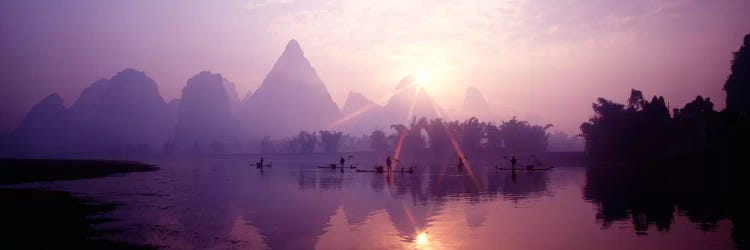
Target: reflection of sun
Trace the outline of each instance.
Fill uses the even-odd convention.
[[[419,246],[424,246],[428,244],[428,235],[425,233],[427,232],[422,232],[418,234],[416,240],[416,244]]]

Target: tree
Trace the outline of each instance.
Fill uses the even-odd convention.
[[[514,117],[509,122],[503,122],[500,126],[500,133],[503,139],[504,144],[507,149],[517,152],[543,152],[547,150],[548,140],[548,136],[546,132],[553,125],[549,124],[544,126],[535,125],[531,125],[526,121],[519,121]]]
[[[731,68],[731,73],[725,83],[724,88],[727,94],[726,103],[726,108],[728,112],[745,116],[750,112],[750,34],[746,34],[744,38],[743,44],[738,51],[734,52]]]
[[[325,152],[331,153],[334,152],[338,152],[339,147],[341,139],[343,132],[327,131],[322,130],[319,132],[320,136],[321,143]]]
[[[591,156],[596,158],[619,159],[635,159],[658,158],[674,152],[676,142],[681,124],[677,123],[672,119],[664,98],[655,96],[650,101],[646,101],[640,91],[632,90],[627,106],[601,98],[592,106],[596,114],[589,121],[581,125],[581,132],[586,141],[586,152]],[[688,104],[684,110],[674,110],[676,116],[687,115],[701,109],[712,109],[713,105],[699,97],[693,104]]]
[[[314,133],[310,133],[306,131],[300,131],[296,138],[294,139],[299,146],[300,153],[311,153],[315,151],[315,147],[318,142],[318,137],[317,133],[313,132]]]
[[[387,151],[388,147],[387,139],[385,133],[381,130],[376,130],[371,133],[370,137],[370,146],[373,151],[377,152],[382,153]]]
[[[479,149],[482,139],[484,135],[483,130],[483,124],[481,124],[477,118],[473,117],[466,121],[461,124],[462,136],[462,148],[467,151],[475,152]]]
[[[641,91],[635,89],[631,89],[631,95],[628,100],[628,102],[627,109],[635,111],[639,111],[643,108],[646,103],[646,102]]]
[[[620,146],[623,145],[623,137],[627,119],[624,110],[625,106],[602,98],[598,98],[596,103],[592,104],[592,108],[595,114],[588,122],[583,123],[580,127],[583,136],[585,140],[585,150],[591,157],[601,158],[618,157],[622,152]]]
[[[486,141],[485,147],[491,150],[498,149],[502,147],[502,141],[501,132],[499,128],[495,125],[491,123],[487,123],[485,127],[485,136],[487,140]]]
[[[425,129],[427,133],[429,140],[429,147],[432,152],[438,154],[446,152],[450,146],[450,142],[448,136],[448,131],[446,127],[445,123],[441,118],[431,119]]]

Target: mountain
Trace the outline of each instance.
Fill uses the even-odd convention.
[[[432,118],[441,117],[443,111],[420,85],[414,84],[414,78],[411,76],[407,76],[400,81],[393,95],[383,109],[384,114],[384,119],[391,124],[409,124],[414,117],[421,118],[421,117]]]
[[[169,120],[169,124],[176,124],[178,119],[179,105],[180,107],[181,100],[178,98],[174,98],[167,103]]]
[[[174,141],[179,148],[190,149],[196,142],[200,145],[208,145],[213,143],[230,141],[238,139],[238,125],[234,119],[232,113],[232,103],[237,100],[237,96],[234,91],[234,87],[227,88],[227,81],[219,74],[215,74],[205,71],[194,76],[188,80],[187,85],[183,88],[178,110],[178,119],[175,129],[175,134]]]
[[[33,106],[31,110],[27,114],[17,129],[12,132],[6,139],[3,151],[10,153],[15,156],[46,156],[57,155],[65,151],[65,145],[68,138],[66,131],[69,125],[67,113],[63,100],[57,93],[48,96]]]
[[[244,105],[243,116],[245,124],[255,136],[269,135],[274,136],[287,136],[295,134],[300,130],[313,130],[324,129],[340,117],[340,111],[332,99],[325,85],[321,80],[301,49],[297,41],[291,39],[277,61],[260,86]]]
[[[382,107],[358,92],[350,92],[347,97],[342,110],[343,117],[333,125],[330,129],[338,130],[353,134],[368,134],[374,130],[379,129],[383,129],[387,127],[382,120]]]
[[[248,91],[243,98],[240,103],[244,104],[245,103],[253,96],[253,92],[252,91]]]
[[[71,140],[70,147],[76,151],[89,152],[106,150],[119,151],[124,147],[137,146],[142,149],[157,148],[166,140],[173,125],[170,122],[168,109],[167,105],[159,94],[156,83],[142,72],[131,69],[125,69],[109,79],[103,79],[95,82],[83,92],[69,110]]]
[[[363,110],[371,109],[374,107],[381,107],[360,93],[356,92],[349,92],[346,99],[341,112],[345,115],[350,114],[356,112],[363,112]]]
[[[471,117],[476,117],[482,119],[491,119],[492,114],[486,101],[483,96],[479,90],[473,87],[467,87],[462,109],[463,114],[467,119]]]
[[[236,91],[235,84],[225,79],[224,79],[222,83],[222,85],[228,98],[232,115],[236,117],[239,115],[240,105],[241,104],[240,100]]]

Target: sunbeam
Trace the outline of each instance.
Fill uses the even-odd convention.
[[[346,123],[352,119],[357,117],[371,110],[375,109],[378,105],[374,103],[365,106],[351,113],[346,115],[330,124],[325,128],[330,129],[336,128]]]

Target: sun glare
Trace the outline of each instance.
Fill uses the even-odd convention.
[[[419,246],[423,246],[428,244],[428,234],[427,236],[426,232],[420,232],[417,236],[416,240],[416,244]]]
[[[430,82],[430,78],[429,74],[424,71],[417,71],[419,72],[414,72],[412,75],[414,79],[414,83],[423,88],[425,88]]]

